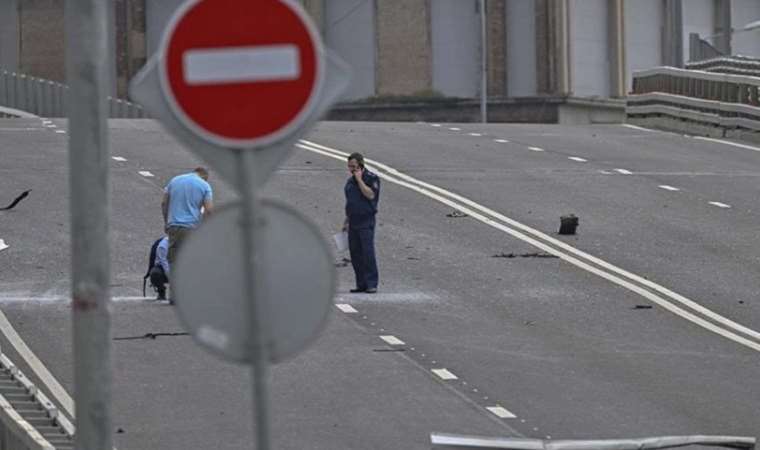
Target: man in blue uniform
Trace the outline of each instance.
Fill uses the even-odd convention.
[[[365,168],[363,156],[359,153],[353,153],[348,158],[347,166],[352,176],[347,180],[344,190],[346,198],[346,218],[342,229],[348,232],[349,249],[353,268],[355,273],[356,285],[355,289],[351,289],[352,293],[363,292],[371,294],[377,292],[378,280],[378,272],[375,254],[374,242],[375,220],[380,192],[380,180],[378,176]]]

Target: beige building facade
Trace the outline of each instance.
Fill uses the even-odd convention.
[[[379,96],[441,96],[477,98],[481,90],[481,53],[486,52],[488,96],[494,98],[546,96],[621,97],[629,90],[632,71],[663,65],[681,65],[688,56],[689,33],[699,33],[727,53],[760,56],[760,31],[742,31],[742,27],[752,20],[760,20],[760,0],[486,0],[485,12],[480,10],[480,0],[300,0],[321,31],[327,45],[354,68],[354,76],[346,101]],[[0,0],[0,68],[59,81],[64,81],[64,0]],[[112,20],[113,92],[125,97],[128,81],[157,48],[166,22],[182,0],[110,0]],[[481,14],[485,14],[485,44],[481,38]]]

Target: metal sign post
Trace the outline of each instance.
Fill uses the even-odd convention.
[[[179,316],[198,344],[220,357],[252,365],[252,386],[258,449],[270,449],[268,381],[268,365],[292,356],[314,340],[325,324],[335,291],[336,279],[331,252],[318,228],[289,206],[258,196],[259,189],[280,162],[288,156],[297,140],[329,107],[348,86],[350,70],[339,58],[324,52],[318,31],[298,3],[290,0],[189,0],[172,17],[158,52],[130,84],[130,95],[163,124],[170,132],[229,181],[240,192],[241,202],[220,208],[185,240],[172,271],[172,284]],[[288,247],[300,249],[300,254],[281,251]]]
[[[241,239],[243,243],[242,260],[243,273],[251,274],[246,279],[245,288],[248,310],[246,315],[250,321],[249,337],[250,353],[250,361],[252,365],[252,389],[257,435],[257,449],[266,450],[270,449],[269,424],[268,369],[269,360],[268,341],[270,335],[265,318],[269,316],[266,301],[260,301],[266,296],[261,278],[262,271],[260,266],[266,258],[263,249],[264,236],[261,229],[266,226],[255,187],[256,185],[246,172],[246,168],[254,164],[255,154],[250,151],[237,151],[240,184],[238,188],[242,198],[242,211],[240,223]]]

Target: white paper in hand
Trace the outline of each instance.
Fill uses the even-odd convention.
[[[344,231],[332,235],[338,252],[344,252],[348,250],[348,233]]]

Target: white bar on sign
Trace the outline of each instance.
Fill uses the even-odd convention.
[[[299,47],[289,44],[276,45],[224,48],[198,49],[187,50],[183,55],[183,72],[185,80],[189,85],[198,85],[270,81],[284,81],[298,79],[301,74]]]

